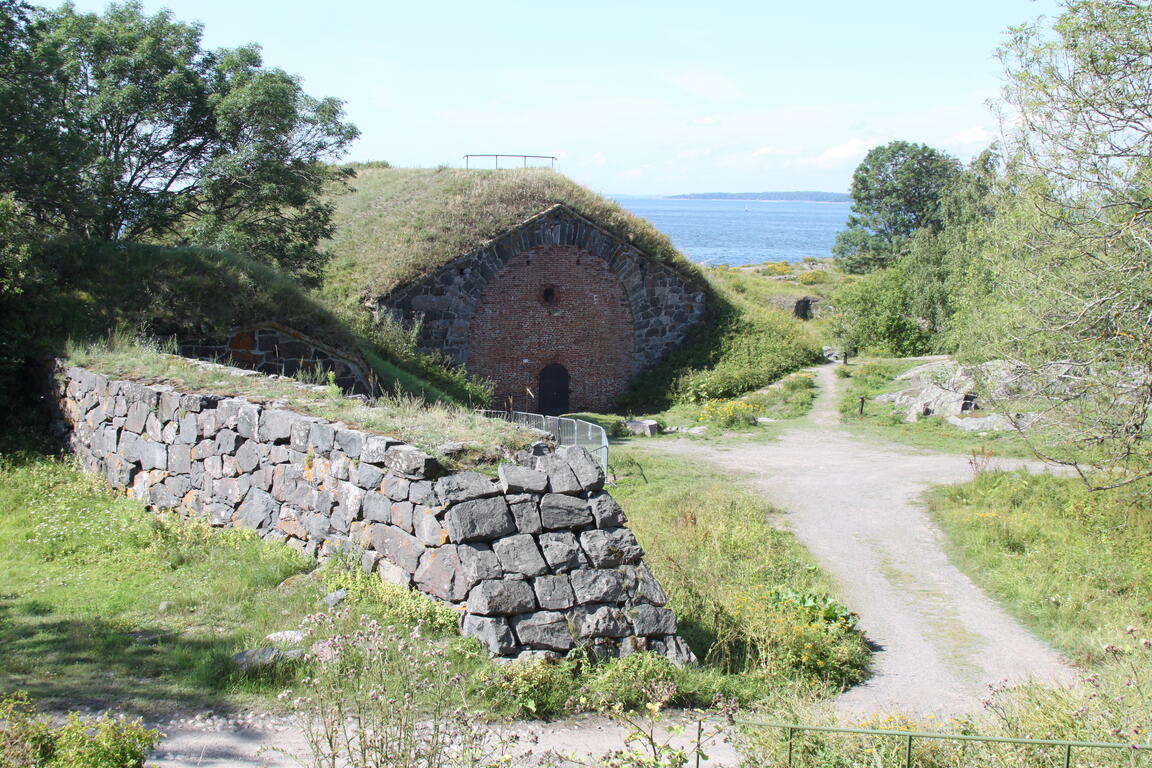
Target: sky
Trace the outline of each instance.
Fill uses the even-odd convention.
[[[999,95],[1002,69],[994,54],[1009,27],[1059,13],[1058,0],[811,0],[707,1],[589,0],[576,3],[355,0],[141,0],[148,14],[167,7],[177,20],[202,22],[207,49],[259,43],[266,64],[298,75],[309,95],[338,97],[361,133],[345,160],[385,160],[399,167],[462,166],[464,154],[508,153],[557,156],[557,170],[599,192],[609,194],[820,190],[846,193],[855,167],[870,148],[897,139],[925,143],[968,161],[999,135],[999,123],[987,103]],[[104,0],[73,0],[79,11],[103,11]]]

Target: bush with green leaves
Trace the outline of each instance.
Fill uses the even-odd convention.
[[[158,731],[145,728],[140,722],[106,715],[93,719],[82,718],[75,713],[70,713],[62,725],[54,726],[47,719],[37,716],[34,706],[26,694],[18,692],[0,698],[0,765],[4,768],[142,768],[148,754],[159,742],[161,735]]]

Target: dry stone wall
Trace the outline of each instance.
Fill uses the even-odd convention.
[[[169,510],[219,526],[244,527],[318,557],[343,549],[360,553],[362,567],[388,581],[413,587],[460,610],[462,632],[478,638],[495,656],[528,658],[563,654],[584,645],[603,658],[644,650],[656,651],[681,664],[694,662],[662,590],[643,561],[643,551],[626,524],[625,514],[604,488],[605,476],[596,461],[582,448],[566,447],[499,467],[497,480],[475,472],[446,473],[432,456],[388,436],[362,431],[266,404],[115,379],[80,368],[58,369],[56,399],[61,425],[71,447],[88,470],[102,474],[109,485],[160,510]]]

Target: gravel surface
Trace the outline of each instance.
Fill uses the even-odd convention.
[[[834,580],[837,596],[860,616],[860,625],[876,648],[873,678],[841,695],[836,702],[840,713],[851,718],[900,712],[921,716],[948,717],[978,711],[990,685],[1025,681],[1072,682],[1076,673],[1057,653],[1025,629],[948,560],[940,533],[918,501],[925,490],[935,484],[965,482],[974,476],[967,457],[884,443],[852,435],[839,425],[834,365],[815,369],[821,392],[808,418],[772,443],[747,443],[717,446],[690,440],[656,441],[646,444],[648,448],[703,459],[727,470],[747,474],[750,483],[785,514],[792,530]],[[1043,471],[1043,464],[1013,460],[993,460],[993,466]]]
[[[149,766],[164,768],[252,768],[259,765],[274,768],[297,768],[308,763],[309,748],[301,730],[292,718],[256,713],[224,716],[202,713],[149,724],[165,733],[165,737],[148,762]],[[583,715],[552,722],[528,721],[497,727],[501,733],[515,734],[516,742],[508,751],[517,757],[511,768],[554,766],[598,765],[596,758],[611,750],[623,748],[626,731],[603,716]],[[695,725],[686,714],[670,711],[656,734],[661,741],[668,739],[676,746],[688,749],[696,732]],[[726,742],[718,741],[708,745],[705,751],[710,759],[699,762],[702,768],[733,768],[740,763],[739,755]],[[669,735],[667,727],[677,725],[684,726],[684,736]],[[556,756],[574,756],[577,763]]]

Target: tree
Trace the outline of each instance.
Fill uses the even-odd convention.
[[[331,232],[332,208],[320,197],[326,185],[348,174],[332,165],[358,133],[354,126],[343,121],[340,101],[308,97],[295,77],[263,66],[257,46],[215,51],[201,50],[201,26],[176,22],[166,10],[148,17],[137,2],[110,6],[103,15],[78,13],[70,4],[31,19],[25,8],[15,27],[29,32],[23,45],[40,68],[23,76],[48,92],[42,112],[21,117],[13,133],[27,147],[35,136],[31,165],[6,162],[0,169],[0,192],[10,192],[44,228],[84,239],[194,243],[233,248],[300,274],[315,276],[321,259],[316,244]]]
[[[1029,395],[1039,415],[1018,424],[1042,456],[1075,467],[1094,488],[1113,487],[1152,477],[1152,444],[1148,421],[1152,402],[1152,122],[1152,11],[1147,3],[1130,0],[1072,0],[1049,32],[1036,23],[1016,28],[1000,53],[1007,77],[1003,107],[1006,126],[1014,131],[1010,145],[1010,180],[1018,194],[1005,198],[997,251],[990,253],[987,265],[998,290],[968,348],[987,357],[1003,357],[1012,363],[1017,389]]]
[[[894,141],[869,151],[854,173],[850,191],[853,200],[852,213],[845,229],[839,234],[833,250],[842,269],[851,273],[865,273],[887,266],[905,251],[908,239],[918,230],[937,230],[940,225],[939,203],[941,195],[961,167],[955,158],[925,145],[899,141]]]

